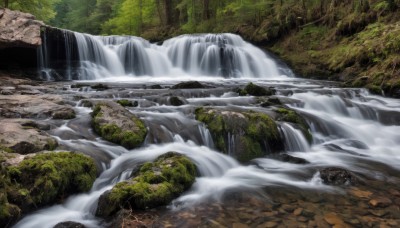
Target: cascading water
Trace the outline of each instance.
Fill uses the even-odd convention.
[[[73,97],[86,97],[90,99],[107,99],[124,98],[139,101],[139,106],[128,109],[143,120],[149,131],[143,146],[134,150],[129,150],[102,140],[90,130],[90,108],[76,106],[77,118],[63,122],[50,132],[64,148],[82,152],[94,158],[104,168],[89,192],[69,197],[64,203],[40,210],[23,218],[15,227],[52,227],[61,221],[76,221],[88,227],[107,227],[108,223],[94,216],[100,195],[113,187],[116,183],[129,179],[131,172],[144,161],[152,161],[162,154],[173,151],[183,154],[194,162],[200,174],[191,188],[168,206],[169,211],[177,211],[196,206],[211,199],[212,203],[221,202],[226,193],[232,191],[257,191],[262,193],[264,189],[275,188],[302,190],[311,190],[321,193],[343,193],[343,189],[323,184],[319,172],[321,167],[341,167],[370,179],[387,179],[395,183],[400,179],[398,174],[400,161],[400,117],[400,104],[398,100],[374,96],[363,90],[355,89],[340,89],[310,81],[294,79],[286,80],[270,80],[290,70],[279,70],[275,63],[261,51],[232,34],[208,35],[185,35],[165,41],[161,46],[136,37],[97,37],[84,34],[74,33],[69,35],[67,58],[72,58],[67,64],[69,69],[78,68],[78,74],[70,73],[72,79],[103,79],[112,78],[114,89],[102,92],[91,90],[68,90]],[[297,160],[289,162],[279,157],[283,154],[265,155],[242,165],[229,155],[240,138],[232,134],[227,135],[228,150],[226,155],[219,151],[206,125],[194,119],[195,108],[205,106],[230,110],[244,110],[252,112],[272,113],[282,106],[260,107],[263,98],[238,95],[232,88],[242,87],[249,82],[275,88],[279,99],[287,106],[297,111],[309,124],[313,139],[311,145],[302,132],[291,123],[278,121],[281,137],[284,141],[284,156]],[[177,75],[186,74],[197,80],[198,76],[224,76],[232,79],[217,77],[207,81],[211,88],[192,90],[169,90],[172,81],[155,80],[163,89],[141,89],[147,81],[133,76],[167,76],[170,80]],[[168,105],[167,99],[173,95],[185,98],[185,105],[177,107]],[[124,82],[118,85],[116,77],[126,75],[136,79],[128,85]],[[50,67],[48,56],[44,53],[41,57],[43,66]],[[71,36],[76,40],[76,47],[71,46]],[[74,56],[79,59],[79,64],[74,66]],[[256,208],[246,208],[257,215]],[[45,44],[42,53],[48,52]]]
[[[280,70],[272,58],[268,57],[264,52],[249,43],[245,42],[240,36],[232,34],[211,34],[185,35],[167,40],[161,45],[152,44],[142,38],[127,36],[111,36],[107,37],[95,36],[75,32],[63,31],[65,42],[65,53],[62,57],[66,63],[68,71],[61,74],[66,74],[64,79],[90,80],[122,76],[166,76],[191,75],[232,78],[251,77],[264,78],[279,77],[284,74],[288,74],[287,68]],[[75,77],[71,77],[71,63],[74,57],[71,53],[71,45],[75,45],[78,55],[75,60],[80,63]],[[39,58],[45,60],[49,58],[50,52],[45,41],[39,53]],[[40,66],[43,73],[50,67],[48,62],[44,61]],[[45,33],[42,39],[47,39]],[[75,39],[73,43],[71,37]]]

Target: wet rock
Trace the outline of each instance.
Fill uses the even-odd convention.
[[[43,119],[51,117],[54,113],[59,112],[69,112],[73,109],[68,105],[60,105],[63,100],[61,96],[55,95],[39,95],[35,96],[21,95],[11,95],[9,96],[4,96],[0,98],[0,116],[8,118],[38,118]]]
[[[270,221],[266,222],[256,227],[258,228],[273,228],[278,226],[278,223],[273,221]]]
[[[271,89],[267,89],[263,87],[256,85],[252,83],[250,83],[246,85],[244,89],[235,89],[234,91],[238,93],[241,96],[247,95],[256,96],[270,96],[275,94],[275,91]]]
[[[332,212],[330,213],[328,213],[324,215],[324,220],[329,224],[333,226],[344,227],[345,225],[345,223],[336,213]]]
[[[132,101],[124,99],[120,100],[115,101],[122,106],[125,107],[133,107],[134,105]]]
[[[0,48],[11,47],[30,47],[34,48],[42,44],[41,37],[41,27],[44,26],[43,22],[35,20],[34,16],[30,14],[17,11],[12,11],[8,9],[0,9]]]
[[[160,86],[162,85],[155,84],[157,85],[152,85],[151,84],[150,89],[164,89]]]
[[[12,185],[7,192],[9,201],[18,206],[22,211],[26,212],[41,206],[47,205],[53,203],[60,198],[64,198],[72,194],[89,191],[96,177],[97,171],[96,166],[93,159],[81,154],[69,152],[49,152],[37,154],[34,156],[25,156],[24,160],[15,166],[9,166],[7,169]]]
[[[387,207],[392,204],[392,202],[389,198],[381,196],[380,197],[376,197],[372,199],[369,201],[369,205],[373,207]]]
[[[65,221],[67,222],[62,222],[55,225],[53,228],[84,228],[87,227],[82,224],[77,222],[69,221]]]
[[[303,211],[303,209],[301,208],[296,208],[298,209],[294,210],[293,215],[298,216],[302,215]]]
[[[229,111],[213,109],[198,108],[195,113],[196,115],[196,119],[206,124],[212,136],[217,149],[236,158],[242,162],[246,162],[252,159],[283,150],[283,142],[280,136],[277,126],[272,118],[263,113],[247,111]]]
[[[121,208],[144,209],[148,209],[167,204],[186,190],[193,184],[196,174],[196,167],[190,160],[183,156],[172,152],[170,152],[159,157],[153,162],[149,162],[142,165],[139,171],[135,172],[133,179],[119,183],[110,190],[102,195],[99,200],[96,216],[107,217],[115,213]]]
[[[295,157],[291,155],[287,154],[278,154],[276,155],[271,155],[271,158],[276,159],[280,161],[296,164],[308,164],[310,163],[306,160],[302,158]]]
[[[92,125],[95,131],[101,136],[105,139],[109,141],[123,146],[128,149],[131,149],[140,146],[144,142],[147,130],[142,120],[141,120],[133,114],[121,106],[114,102],[106,101],[101,101],[93,108],[92,119]]]
[[[102,84],[100,83],[98,84],[92,85],[91,88],[98,91],[103,91],[109,89],[109,88],[106,84]]]
[[[175,85],[170,88],[173,89],[191,89],[206,88],[206,86],[205,86],[199,82],[197,81],[189,81],[187,82],[182,82]]]
[[[16,205],[10,204],[7,200],[7,198],[4,189],[0,188],[0,209],[1,207],[0,216],[0,227],[9,227],[9,226],[17,221],[21,215],[21,211]]]
[[[341,168],[332,167],[328,168],[325,168],[321,170],[320,171],[320,176],[324,184],[335,185],[353,185],[357,182],[357,178],[350,172]]]
[[[280,100],[278,99],[280,98],[272,97],[274,98],[269,98],[265,101],[260,104],[261,107],[268,107],[276,105],[280,105],[282,104]]]
[[[76,116],[75,111],[71,108],[66,108],[63,110],[57,111],[53,113],[52,118],[55,119],[74,119]]]
[[[46,133],[36,128],[27,126],[26,124],[32,121],[17,119],[4,119],[0,121],[0,146],[7,148],[12,151],[16,153],[23,154],[33,153],[38,152],[44,150],[54,150],[58,145],[57,141]]]
[[[178,97],[174,96],[169,98],[169,103],[174,106],[180,106],[185,104],[183,100],[182,102],[182,99]]]
[[[373,193],[369,191],[364,191],[357,188],[353,188],[350,190],[350,194],[356,197],[361,198],[369,198]]]
[[[3,95],[13,95],[14,94],[13,90],[1,90],[0,94]]]

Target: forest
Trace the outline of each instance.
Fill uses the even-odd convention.
[[[263,24],[264,19],[271,21],[273,26],[281,30],[287,30],[293,27],[303,25],[317,20],[331,23],[341,17],[341,12],[337,10],[337,6],[343,4],[353,12],[363,13],[370,10],[393,11],[400,5],[400,1],[396,0],[375,1],[361,0],[336,0],[332,1],[324,0],[223,0],[216,1],[210,0],[39,0],[5,0],[6,8],[30,12],[46,23],[56,27],[64,28],[75,31],[101,35],[121,34],[130,35],[143,35],[150,38],[163,32],[171,36],[180,33],[225,32],[231,32],[241,25],[249,25],[257,27]]]

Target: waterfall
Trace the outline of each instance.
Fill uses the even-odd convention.
[[[284,136],[285,147],[286,151],[294,152],[299,151],[303,152],[307,151],[311,148],[310,147],[306,139],[303,134],[300,130],[296,129],[291,125],[287,123],[283,123],[280,125]]]
[[[240,36],[232,34],[207,34],[183,35],[164,41],[162,45],[153,44],[139,37],[127,36],[95,36],[62,30],[62,38],[64,42],[60,48],[63,54],[61,58],[53,53],[48,46],[53,45],[45,40],[52,34],[43,33],[43,45],[39,52],[39,67],[44,73],[48,69],[52,69],[59,74],[55,76],[47,75],[48,79],[61,77],[65,80],[91,80],[109,78],[121,76],[171,76],[176,77],[180,75],[234,78],[276,78],[289,73],[288,69],[278,66],[275,61],[260,49],[243,40]],[[76,72],[72,72],[71,63],[75,61],[79,63]],[[59,62],[65,62],[66,69],[60,70]],[[76,48],[77,56],[71,54]]]

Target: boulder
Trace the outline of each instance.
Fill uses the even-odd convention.
[[[128,149],[131,149],[140,146],[144,142],[147,132],[144,122],[120,105],[114,102],[108,101],[102,101],[97,103],[93,109],[92,116],[92,125],[94,129],[100,136],[109,141],[123,146]]]
[[[45,25],[43,22],[35,20],[34,16],[30,14],[17,11],[12,11],[8,9],[0,9],[0,48],[11,47],[30,47],[34,48],[39,46],[42,44],[41,35],[41,27]]]
[[[174,96],[173,96],[169,98],[169,103],[174,106],[179,106],[184,105],[184,101],[182,101],[182,99],[178,97]]]
[[[330,168],[325,168],[320,170],[320,176],[324,184],[333,185],[353,185],[357,182],[357,178],[350,172],[344,169],[340,168],[332,167],[328,167]]]
[[[196,119],[206,124],[212,136],[217,149],[236,158],[240,161],[245,162],[255,158],[264,156],[271,153],[282,151],[284,147],[278,128],[273,119],[266,114],[252,111],[229,111],[213,109],[198,108],[195,113],[196,115]]]
[[[244,89],[236,88],[234,91],[238,93],[241,96],[249,95],[254,96],[270,96],[275,94],[275,92],[274,90],[269,88],[267,89],[258,85],[252,83],[248,83],[245,87]]]
[[[124,99],[119,100],[115,101],[122,106],[125,107],[134,107],[134,103],[132,101]]]
[[[1,147],[11,152],[22,154],[35,153],[44,150],[54,150],[58,144],[56,140],[43,131],[29,124],[33,122],[28,120],[14,119],[2,119],[0,122],[0,147]]]
[[[68,105],[63,105],[63,100],[61,96],[55,95],[38,95],[34,96],[24,95],[15,95],[1,96],[0,94],[0,117],[11,118],[38,118],[43,119],[51,117],[56,113],[69,113],[74,115],[74,111],[72,107]]]
[[[159,157],[153,162],[148,162],[142,165],[138,171],[133,174],[133,178],[127,181],[120,182],[110,190],[106,192],[100,197],[96,214],[97,216],[106,217],[110,216],[117,212],[120,208],[145,209],[149,209],[168,204],[191,186],[195,180],[196,174],[196,167],[190,160],[183,156],[173,152],[169,152]]]
[[[187,82],[182,82],[175,85],[170,88],[173,89],[191,89],[206,88],[206,86],[205,86],[199,82],[197,81],[189,81]]]
[[[46,152],[37,154],[33,156],[25,156],[23,160],[16,165],[7,166],[6,169],[11,183],[7,190],[7,197],[9,202],[18,206],[23,212],[27,212],[40,206],[48,205],[63,199],[72,194],[89,191],[96,178],[97,170],[94,160],[87,156],[81,154],[69,152]]]

